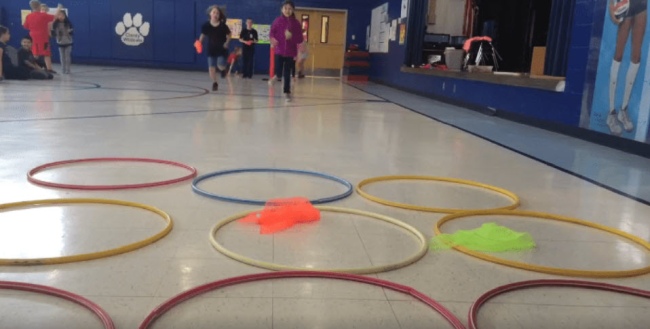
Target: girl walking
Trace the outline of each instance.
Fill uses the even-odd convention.
[[[275,56],[278,58],[277,62],[282,69],[283,81],[283,89],[287,102],[291,101],[291,71],[295,64],[295,60],[298,50],[298,45],[303,42],[302,28],[300,22],[296,19],[294,14],[295,6],[292,0],[285,0],[282,5],[281,9],[282,15],[273,21],[270,31],[270,41],[275,50]]]

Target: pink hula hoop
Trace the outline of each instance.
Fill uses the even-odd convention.
[[[615,292],[642,297],[646,298],[650,298],[650,291],[638,289],[622,286],[604,283],[576,280],[531,280],[512,283],[495,288],[483,294],[474,302],[470,308],[468,316],[468,323],[469,329],[478,329],[477,318],[480,307],[490,299],[507,292],[528,288],[543,287],[566,287],[587,288],[599,290]]]
[[[83,297],[70,292],[46,286],[26,283],[7,281],[0,281],[0,289],[6,289],[26,291],[50,295],[71,301],[80,305],[92,311],[101,321],[106,329],[116,329],[110,316],[101,307],[89,300]]]
[[[359,282],[377,286],[408,294],[434,309],[439,313],[456,329],[465,329],[464,325],[451,312],[431,298],[420,292],[410,287],[375,278],[343,273],[312,271],[283,271],[240,276],[217,281],[205,284],[188,290],[173,297],[157,307],[150,313],[140,325],[138,329],[147,329],[158,318],[175,306],[200,294],[228,286],[257,281],[281,278],[325,278]]]

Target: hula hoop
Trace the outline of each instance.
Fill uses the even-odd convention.
[[[590,270],[584,270],[568,269],[536,265],[501,258],[476,251],[471,250],[461,246],[453,246],[453,248],[468,255],[494,263],[511,267],[542,273],[565,276],[580,277],[603,278],[617,278],[637,276],[650,273],[650,266],[637,269],[616,271]],[[486,215],[512,216],[531,217],[571,223],[588,227],[614,234],[632,241],[642,246],[647,250],[650,250],[650,244],[641,238],[614,228],[603,225],[569,217],[539,212],[525,211],[508,211],[500,210],[498,211],[473,211],[448,215],[439,220],[434,227],[434,231],[436,235],[442,234],[440,229],[443,224],[449,221],[459,218]]]
[[[504,285],[491,290],[483,294],[474,302],[470,308],[468,318],[468,324],[470,329],[478,329],[477,320],[479,309],[484,304],[490,299],[507,292],[528,288],[543,287],[563,287],[586,288],[615,292],[642,297],[646,298],[650,298],[650,291],[642,290],[623,286],[604,283],[573,280],[532,280],[530,281],[525,281]]]
[[[0,258],[0,266],[19,265],[48,265],[84,261],[107,257],[132,251],[143,247],[153,243],[167,235],[172,230],[173,224],[171,217],[163,211],[152,206],[131,202],[118,200],[86,198],[72,198],[68,199],[49,199],[37,200],[0,204],[0,211],[12,208],[39,205],[68,204],[104,204],[125,206],[143,209],[155,213],[164,219],[167,224],[165,228],[160,232],[143,240],[109,250],[68,256],[44,258],[16,259],[12,259]]]
[[[429,306],[439,313],[456,329],[464,329],[462,322],[443,306],[428,296],[410,287],[383,280],[370,277],[348,274],[313,271],[289,271],[285,272],[275,272],[247,275],[230,278],[205,284],[176,295],[154,309],[145,319],[140,325],[138,329],[147,329],[160,317],[172,308],[181,303],[198,295],[224,287],[262,280],[285,278],[323,278],[358,282],[381,287],[409,295]]]
[[[399,180],[420,180],[446,182],[477,187],[496,192],[505,196],[512,200],[512,204],[503,207],[491,208],[484,210],[505,210],[517,208],[520,204],[520,200],[518,196],[512,192],[501,188],[473,181],[453,178],[436,177],[432,176],[400,175],[393,175],[389,176],[381,176],[365,179],[358,183],[356,187],[356,192],[363,197],[374,202],[394,207],[425,212],[448,213],[455,213],[468,211],[471,209],[444,208],[436,207],[429,207],[391,201],[374,196],[364,191],[362,187],[369,184],[379,182]]]
[[[131,189],[154,187],[173,184],[191,179],[197,175],[197,170],[193,167],[181,163],[165,160],[142,158],[122,158],[108,157],[106,158],[91,158],[67,160],[49,163],[36,167],[30,170],[27,175],[28,181],[37,185],[57,188],[87,190],[108,190]],[[68,184],[49,182],[35,178],[34,175],[40,172],[53,167],[76,163],[86,163],[89,162],[140,162],[162,164],[168,165],[185,169],[191,173],[180,178],[148,183],[130,184],[104,185],[90,185]]]
[[[26,291],[50,295],[71,301],[84,307],[93,312],[99,318],[106,329],[114,329],[115,327],[113,321],[106,311],[96,304],[89,300],[83,297],[70,292],[46,286],[19,282],[7,281],[0,281],[0,289],[6,289]]]
[[[427,242],[426,238],[415,228],[407,224],[390,217],[374,213],[352,209],[327,206],[316,206],[318,210],[366,216],[384,221],[402,228],[408,231],[417,237],[421,244],[420,248],[416,253],[405,260],[397,263],[363,268],[341,268],[316,270],[299,267],[288,266],[267,262],[255,260],[236,253],[229,250],[217,242],[215,237],[218,230],[229,223],[248,215],[252,211],[248,211],[233,215],[217,223],[211,230],[209,238],[211,243],[216,250],[233,259],[246,264],[266,269],[278,271],[284,271],[288,270],[301,271],[305,270],[331,272],[362,274],[370,274],[388,271],[404,267],[417,261],[423,257],[428,251]]]
[[[321,204],[336,201],[347,197],[353,193],[353,187],[351,183],[341,178],[323,173],[312,171],[290,169],[270,168],[248,168],[246,169],[240,169],[220,171],[206,174],[195,178],[192,183],[192,189],[197,193],[206,197],[224,201],[247,204],[258,205],[265,205],[266,201],[265,200],[243,199],[223,196],[211,193],[198,188],[198,185],[201,181],[218,176],[237,173],[260,172],[266,172],[289,173],[307,175],[322,178],[342,184],[348,189],[345,192],[338,195],[318,199],[310,200],[311,204]]]

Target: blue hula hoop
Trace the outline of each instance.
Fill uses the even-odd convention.
[[[199,176],[194,179],[192,183],[192,188],[194,192],[200,195],[211,198],[224,201],[247,204],[258,205],[266,205],[266,200],[243,199],[219,195],[205,191],[199,188],[198,185],[201,181],[218,176],[237,173],[258,172],[273,172],[299,174],[307,175],[322,178],[342,184],[347,188],[347,191],[338,195],[311,200],[309,201],[313,204],[321,204],[336,201],[347,197],[353,193],[353,185],[346,180],[338,177],[318,172],[303,170],[288,169],[268,168],[249,168],[245,169],[239,169],[220,171],[210,173]]]

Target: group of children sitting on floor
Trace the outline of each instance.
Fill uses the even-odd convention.
[[[19,80],[36,79],[52,79],[54,76],[45,69],[45,64],[42,59],[37,60],[32,53],[32,40],[28,35],[21,40],[21,48],[18,50],[6,44],[10,37],[9,31],[5,26],[0,26],[0,81],[4,79],[15,79]]]
[[[51,68],[51,47],[50,38],[55,37],[58,45],[64,74],[70,74],[71,55],[73,28],[65,12],[59,4],[55,15],[48,14],[49,7],[36,0],[30,0],[32,11],[25,19],[24,27],[29,31],[29,35],[21,39],[21,47],[17,49],[8,45],[11,35],[8,28],[0,25],[0,81],[7,79],[19,80],[36,79],[53,79],[53,73],[57,73]]]

